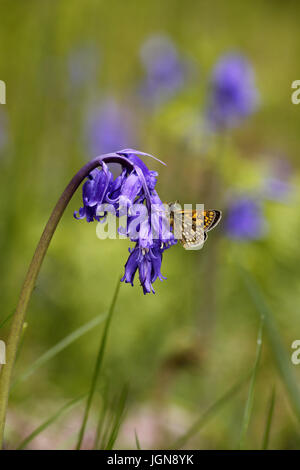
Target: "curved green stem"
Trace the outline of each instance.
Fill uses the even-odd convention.
[[[59,199],[51,214],[39,241],[27,272],[23,286],[20,295],[16,310],[13,317],[11,327],[6,345],[6,364],[2,366],[0,377],[0,450],[2,447],[4,430],[11,378],[17,350],[21,335],[25,316],[27,309],[35,284],[38,275],[49,245],[57,226],[66,208],[74,193],[86,176],[95,168],[102,165],[102,161],[108,163],[113,162],[118,163],[122,162],[125,167],[132,168],[132,164],[127,158],[114,154],[109,154],[95,158],[82,167],[71,180]]]

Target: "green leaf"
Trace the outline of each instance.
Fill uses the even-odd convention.
[[[117,401],[115,396],[111,401],[109,405],[107,406],[103,424],[103,430],[101,438],[98,449],[101,450],[105,449],[107,441],[107,436],[110,435],[112,426],[113,426],[114,415],[114,411],[117,406]]]
[[[247,400],[246,403],[243,420],[239,446],[240,449],[243,449],[244,447],[245,440],[250,421],[252,409],[253,409],[254,391],[255,384],[261,355],[262,347],[262,337],[264,321],[264,317],[261,317],[261,321],[258,333],[257,340],[256,358],[250,382]]]
[[[232,399],[234,395],[236,395],[247,381],[248,381],[252,374],[252,370],[250,374],[249,372],[243,379],[238,382],[232,387],[205,411],[191,426],[182,436],[177,439],[170,449],[179,449],[183,447],[189,439],[193,436],[212,418],[217,414],[224,405]]]
[[[275,403],[275,387],[273,387],[269,403],[265,429],[262,446],[262,450],[267,450],[269,442],[270,433],[272,420],[273,419],[273,415]]]
[[[98,449],[102,438],[103,441],[104,436],[103,432],[108,408],[108,386],[106,385],[102,394],[102,406],[101,404],[99,415],[97,427],[95,437],[93,449]]]
[[[14,312],[10,313],[0,324],[0,328],[2,328],[11,317],[13,316]]]
[[[127,386],[125,386],[122,391],[120,395],[119,401],[116,407],[114,408],[115,412],[115,416],[113,422],[112,428],[106,445],[104,450],[112,450],[115,442],[117,438],[120,427],[124,417],[125,409],[126,402],[128,394],[128,390]]]
[[[66,348],[71,344],[105,320],[107,318],[107,314],[100,314],[71,333],[56,344],[43,354],[34,362],[16,379],[12,385],[11,389],[13,389],[15,386],[24,381],[30,376],[38,369]]]
[[[141,450],[140,442],[138,436],[136,429],[134,432],[135,432],[135,438],[136,446],[138,450]]]
[[[83,439],[86,426],[92,402],[96,387],[102,366],[106,343],[109,329],[114,309],[118,295],[120,287],[120,277],[118,280],[110,307],[108,315],[106,320],[104,329],[102,337],[100,343],[94,371],[91,382],[90,389],[88,395],[84,414],[81,427],[79,433],[76,449],[79,450],[81,446]]]
[[[81,401],[87,395],[85,394],[73,399],[67,403],[62,407],[53,415],[44,422],[39,426],[21,442],[17,448],[17,450],[20,450],[25,448],[28,444],[30,442],[38,435],[41,433],[54,422],[65,413],[71,409]]]
[[[265,317],[265,329],[275,362],[282,380],[285,386],[291,404],[296,414],[299,421],[300,421],[300,392],[296,378],[293,369],[290,357],[283,343],[275,322],[273,312],[269,307],[258,285],[249,272],[239,266],[242,278],[250,296],[259,313]]]

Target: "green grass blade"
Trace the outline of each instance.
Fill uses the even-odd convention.
[[[248,271],[240,267],[241,275],[250,296],[259,313],[265,317],[265,329],[275,362],[282,380],[284,384],[291,404],[296,414],[299,421],[300,421],[300,391],[298,385],[292,366],[290,357],[283,343],[277,328],[272,311],[267,304],[263,295],[257,284]]]
[[[109,438],[108,436],[111,436],[115,421],[116,410],[118,409],[119,400],[119,396],[113,396],[109,403],[107,407],[103,429],[103,431],[99,449],[103,450],[106,449]]]
[[[103,450],[106,448],[107,438],[110,435],[114,420],[114,414],[113,410],[117,407],[117,402],[115,398],[114,398],[111,403],[108,407],[106,411],[105,418],[105,422],[104,422],[102,435],[99,447],[99,450]]]
[[[24,381],[30,376],[38,369],[66,348],[71,344],[105,320],[107,318],[107,314],[100,314],[74,331],[70,334],[64,338],[43,354],[29,367],[18,377],[16,379],[12,385],[11,389],[13,389],[15,386]]]
[[[108,406],[108,387],[105,387],[105,389],[102,396],[102,405],[100,408],[99,416],[97,426],[94,443],[94,447],[93,445],[94,450],[98,450],[103,434],[104,425],[106,417]]]
[[[138,436],[136,429],[134,432],[135,434],[135,438],[136,446],[138,450],[141,450],[140,442]]]
[[[15,313],[13,312],[11,313],[5,318],[4,319],[0,324],[0,328],[2,328],[9,320],[13,315]]]
[[[232,387],[214,403],[200,416],[182,436],[177,439],[170,449],[179,449],[183,447],[189,439],[197,433],[209,420],[215,416],[224,405],[228,402],[240,391],[244,384],[248,381],[252,374],[252,370],[251,373],[249,373],[241,380]]]
[[[128,388],[124,387],[120,395],[119,403],[118,404],[116,408],[115,416],[114,421],[110,435],[108,439],[107,445],[105,446],[105,450],[112,450],[115,442],[117,438],[120,427],[124,417],[125,411],[125,407],[128,394]]]
[[[86,404],[85,410],[81,427],[79,433],[76,449],[79,450],[81,446],[88,418],[88,417],[99,376],[101,370],[108,333],[113,313],[121,283],[119,278],[117,283],[112,301],[110,307],[100,344],[94,371]]]
[[[30,442],[38,435],[41,433],[54,422],[65,413],[71,409],[82,400],[87,395],[85,394],[73,399],[67,403],[62,407],[54,414],[39,426],[29,435],[21,442],[17,448],[17,450],[20,450],[25,448],[28,444]]]
[[[258,333],[257,340],[257,345],[255,362],[250,382],[247,400],[246,403],[243,420],[239,446],[240,450],[244,448],[245,440],[250,421],[252,410],[253,409],[254,391],[257,374],[261,356],[262,346],[262,336],[263,332],[264,318],[262,317]]]
[[[262,446],[262,450],[267,450],[269,443],[270,433],[273,416],[275,403],[275,399],[276,395],[275,392],[275,388],[274,386],[271,395],[268,410],[266,422],[266,425],[264,434]]]

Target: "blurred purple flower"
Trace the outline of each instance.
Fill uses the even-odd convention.
[[[281,158],[271,162],[270,166],[269,175],[264,179],[262,192],[264,198],[275,201],[286,202],[292,194],[294,189],[291,183],[292,168],[288,160]]]
[[[171,40],[167,37],[162,35],[154,35],[147,39],[145,43],[142,45],[140,54],[142,63],[146,72],[146,76],[141,86],[141,94],[144,99],[150,103],[157,103],[169,99],[182,88],[186,79],[187,71],[187,62],[180,58],[175,46]]]
[[[246,240],[253,240],[258,239],[264,236],[266,227],[266,222],[262,212],[262,208],[259,202],[250,197],[240,197],[240,198],[232,202],[228,209],[227,216],[225,220],[225,229],[228,236],[233,239]]]
[[[292,192],[292,187],[290,183],[279,178],[273,177],[265,178],[263,190],[263,194],[265,198],[270,200],[282,202],[288,199]]]
[[[225,54],[216,64],[212,74],[211,83],[211,93],[207,113],[207,119],[212,128],[219,130],[236,126],[244,118],[253,113],[257,106],[258,102],[258,92],[255,83],[253,70],[247,59],[241,55],[235,54]]]
[[[135,274],[139,270],[139,277],[144,294],[154,292],[153,284],[157,278],[164,280],[160,272],[163,252],[176,242],[170,228],[169,220],[158,195],[155,189],[157,173],[149,170],[145,164],[138,155],[148,155],[131,149],[125,149],[112,154],[123,167],[121,174],[114,179],[103,157],[101,170],[97,168],[91,172],[82,188],[83,206],[73,215],[77,219],[85,219],[89,222],[106,218],[106,213],[100,216],[98,212],[103,212],[102,204],[109,204],[113,206],[115,215],[119,217],[124,214],[124,209],[131,209],[134,203],[139,205],[140,210],[145,209],[145,218],[140,222],[136,218],[141,214],[135,213],[130,215],[127,219],[127,226],[124,233],[131,241],[135,242],[135,247],[129,250],[130,254],[125,267],[125,273],[122,280],[133,285]],[[153,216],[152,211],[156,209],[162,209]],[[124,165],[124,158],[131,169]],[[153,233],[152,222],[155,226]],[[165,230],[158,230],[163,226]],[[154,209],[151,204],[156,204]]]
[[[88,119],[87,126],[87,138],[91,153],[95,155],[112,152],[119,148],[127,148],[133,145],[137,139],[133,128],[132,115],[127,108],[121,107],[114,99],[110,98],[105,101],[97,108],[92,111]]]

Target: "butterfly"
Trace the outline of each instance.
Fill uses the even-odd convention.
[[[203,245],[207,238],[207,232],[213,229],[220,222],[222,215],[221,211],[217,210],[205,210],[201,211],[193,210],[182,210],[176,208],[176,204],[171,203],[169,204],[170,212],[170,217],[171,225],[175,232],[179,230],[181,237],[179,238],[184,248],[188,250],[196,250],[202,248]],[[177,238],[176,233],[175,234],[175,238]]]

